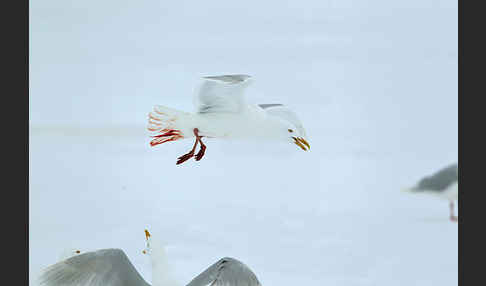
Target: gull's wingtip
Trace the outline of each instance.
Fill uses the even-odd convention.
[[[209,80],[226,83],[227,84],[236,84],[249,81],[252,77],[250,75],[244,74],[228,74],[226,75],[210,76],[206,76],[202,77],[202,79]]]

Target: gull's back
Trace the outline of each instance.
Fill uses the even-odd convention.
[[[454,183],[458,181],[458,164],[453,164],[440,170],[434,174],[430,176],[426,177],[419,181],[418,186],[414,189],[417,191],[433,191],[440,192],[445,190]]]

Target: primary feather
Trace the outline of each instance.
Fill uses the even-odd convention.
[[[246,101],[244,97],[244,92],[249,83],[250,76],[244,75],[226,75],[222,76],[213,76],[203,77],[203,81],[199,88],[195,98],[196,111],[200,114],[213,113],[235,113],[242,112],[246,106]]]

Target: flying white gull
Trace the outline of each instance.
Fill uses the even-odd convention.
[[[246,138],[278,140],[295,144],[305,151],[311,148],[307,141],[304,127],[294,112],[281,104],[263,104],[255,105],[246,103],[244,92],[251,81],[251,77],[247,75],[223,75],[203,77],[203,81],[196,93],[194,100],[196,109],[195,113],[185,112],[158,105],[149,113],[148,128],[153,134],[150,145],[155,146],[166,142],[195,137],[195,143],[190,152],[178,158],[177,165],[182,163],[193,157],[198,161],[202,159],[206,150],[206,146],[202,141],[202,137],[213,138],[230,138],[239,139]],[[195,155],[196,146],[200,144],[200,151]]]
[[[409,192],[416,193],[432,194],[440,198],[447,199],[449,203],[450,220],[456,222],[458,217],[454,215],[454,201],[458,200],[458,164],[452,164],[438,171],[430,176],[425,177],[418,182],[416,186],[404,190]]]
[[[101,250],[79,254],[57,263],[45,269],[40,278],[40,284],[48,286],[123,286],[151,286],[141,276],[121,249],[101,249]],[[233,258],[222,258],[194,278],[187,286],[261,286],[255,274],[243,263]],[[152,264],[152,286],[179,286],[172,274],[163,246],[153,241],[150,233],[145,229],[147,246],[143,253],[150,256]]]

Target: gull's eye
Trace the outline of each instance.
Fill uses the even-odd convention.
[[[288,132],[293,133],[294,131],[292,129],[288,129]]]
[[[78,254],[81,252],[78,250],[74,251]]]

